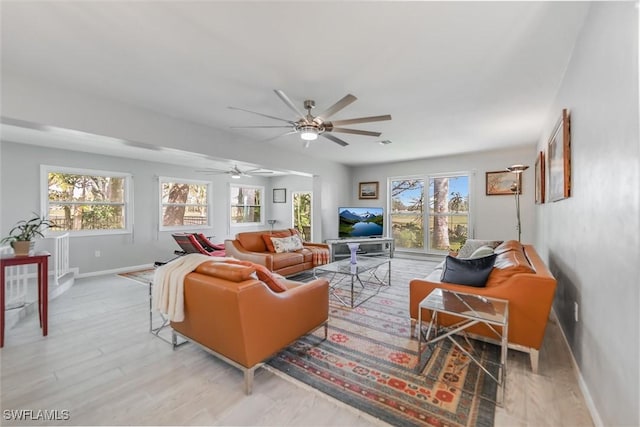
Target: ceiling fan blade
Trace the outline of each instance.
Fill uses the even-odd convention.
[[[317,116],[324,120],[325,120],[352,103],[358,99],[352,94],[347,94],[347,95],[335,103],[335,104],[328,108],[322,113]]]
[[[242,108],[229,106],[228,108],[233,110],[237,110],[247,112],[253,114],[259,115],[264,117],[285,122],[293,125],[294,123],[293,121],[265,114],[248,110]]]
[[[343,128],[339,128],[333,127],[331,131],[334,132],[353,134],[360,135],[379,137],[382,134],[379,132],[366,131],[362,130]]]
[[[293,130],[282,134],[276,135],[276,136],[261,140],[263,142],[271,141],[272,140],[288,135],[293,134],[298,132],[295,130]]]
[[[230,128],[236,129],[247,128],[289,128],[292,126],[261,126],[257,125],[259,126],[231,126]]]
[[[321,133],[320,136],[322,136],[344,147],[349,145],[349,144],[341,139],[334,136],[330,134],[326,133]]]
[[[293,111],[298,115],[298,117],[304,118],[306,115],[300,112],[300,111],[295,105],[282,90],[274,90],[274,91],[283,102]]]
[[[332,125],[336,126],[365,123],[372,122],[390,120],[392,119],[391,115],[382,115],[378,116],[373,116],[357,118],[341,120],[332,121]]]

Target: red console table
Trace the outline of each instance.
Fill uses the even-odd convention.
[[[40,325],[43,331],[43,336],[47,336],[48,332],[48,257],[51,255],[47,252],[39,252],[31,255],[19,256],[11,254],[0,255],[0,347],[4,347],[5,311],[5,268],[9,266],[15,266],[29,264],[37,264],[38,268],[38,274],[37,278],[38,284],[38,305]]]

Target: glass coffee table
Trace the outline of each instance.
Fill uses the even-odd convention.
[[[387,257],[376,257],[356,256],[356,263],[351,265],[351,259],[347,258],[327,264],[315,267],[313,273],[316,278],[319,274],[329,280],[331,293],[339,302],[348,307],[355,308],[367,301],[378,293],[383,286],[391,286],[391,259]],[[388,266],[384,272],[379,267]],[[347,291],[347,295],[343,294]]]
[[[419,304],[417,329],[418,339],[418,354],[422,355],[422,342],[424,337],[426,346],[433,345],[447,339],[469,358],[469,363],[473,362],[498,384],[497,404],[502,404],[504,397],[508,343],[508,332],[509,302],[505,300],[452,291],[436,288],[426,297]],[[495,335],[500,344],[501,349],[500,360],[496,374],[489,371],[474,354],[473,347],[466,335],[466,329],[477,324],[485,324]],[[438,313],[453,315],[461,320],[449,326],[438,326]],[[431,316],[426,333],[422,332],[422,313],[425,309],[431,311]],[[466,342],[467,348],[454,338],[454,334],[461,334]],[[417,368],[420,373],[424,367],[419,362]]]

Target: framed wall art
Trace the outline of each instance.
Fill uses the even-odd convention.
[[[273,203],[286,203],[286,189],[284,188],[274,188],[273,191]]]
[[[379,182],[359,182],[359,199],[378,199]]]
[[[545,156],[544,151],[540,151],[535,163],[535,204],[541,204],[545,203]]]
[[[522,174],[520,173],[516,174],[505,170],[506,171],[498,171],[486,172],[486,195],[514,195],[514,191],[512,188],[516,183],[516,179],[518,179],[517,185],[519,190],[519,193],[522,194]]]
[[[570,156],[570,117],[567,109],[563,109],[562,116],[556,125],[550,138],[548,144],[548,173],[549,181],[548,196],[550,202],[558,201],[570,197],[571,190],[570,181],[571,176],[570,171],[571,167]]]

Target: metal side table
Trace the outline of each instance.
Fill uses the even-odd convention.
[[[417,330],[418,334],[418,354],[422,354],[422,344],[423,334],[426,346],[435,344],[445,339],[449,339],[454,345],[485,372],[487,376],[494,380],[498,385],[497,403],[502,406],[504,399],[508,343],[508,328],[509,304],[507,300],[486,297],[436,288],[419,303]],[[500,342],[501,352],[499,367],[497,375],[492,374],[477,358],[454,338],[455,334],[461,333],[469,345],[465,330],[476,324],[484,324],[494,333]],[[438,327],[438,313],[453,315],[462,320],[452,325],[444,327]],[[422,332],[422,310],[431,310],[431,316],[426,333]],[[424,369],[424,365],[418,364],[418,373]]]

